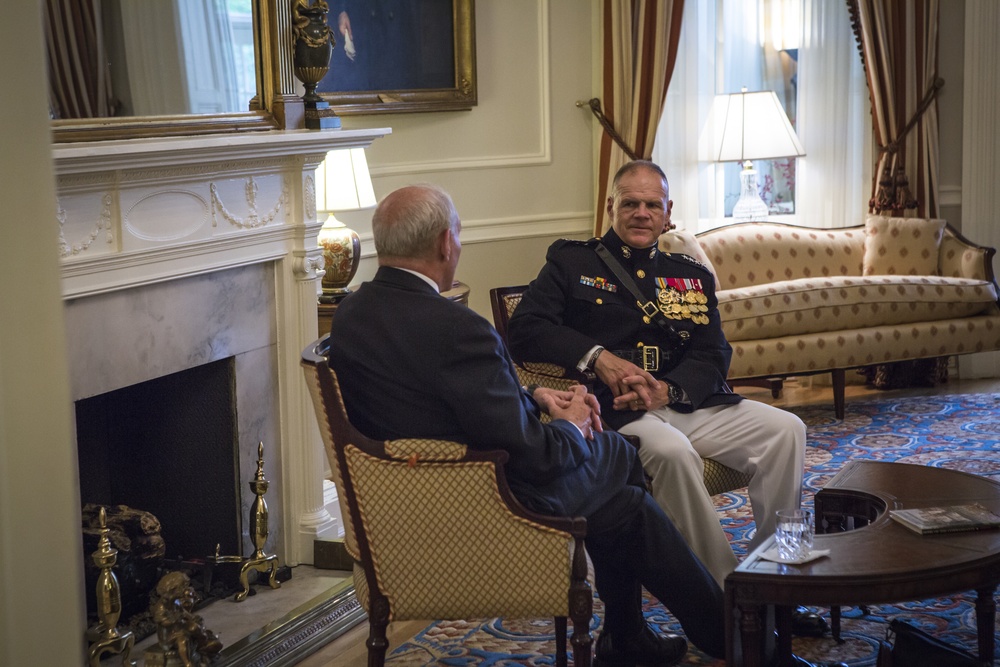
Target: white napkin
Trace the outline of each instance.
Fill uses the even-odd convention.
[[[760,557],[770,561],[786,564],[803,564],[819,558],[830,554],[830,549],[815,550],[811,550],[808,555],[801,558],[793,559],[784,559],[779,556],[779,552],[776,545],[760,554]]]

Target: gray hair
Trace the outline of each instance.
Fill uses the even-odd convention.
[[[669,199],[669,182],[662,168],[652,161],[646,160],[633,160],[622,166],[615,174],[609,194],[611,198],[616,200],[620,193],[619,188],[619,183],[622,177],[641,169],[646,169],[658,175],[663,180]]]
[[[438,236],[444,231],[450,229],[457,234],[459,217],[451,197],[442,189],[436,186],[424,184],[404,187],[391,193],[378,204],[372,217],[372,228],[376,252],[381,257],[412,258],[428,257],[434,253]]]

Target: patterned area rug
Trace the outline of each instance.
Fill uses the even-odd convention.
[[[848,461],[866,459],[899,462],[958,470],[1000,480],[1000,394],[973,394],[875,400],[848,403],[845,421],[836,421],[829,405],[792,408],[808,426],[804,505],[811,507],[814,494]],[[435,622],[389,653],[388,663],[394,667],[424,665],[484,666],[503,665],[553,665],[555,647],[552,619],[523,621],[495,618],[490,620]],[[822,639],[794,638],[793,652],[809,660],[842,661],[854,667],[875,665],[878,644],[892,618],[902,618],[953,644],[976,652],[974,592],[953,597],[866,608],[842,609],[842,644],[827,637]],[[742,559],[754,526],[745,492],[718,495],[715,500],[735,552]],[[645,600],[647,622],[667,632],[681,633],[678,622],[653,599]],[[724,665],[692,647],[682,665]],[[596,598],[593,631],[599,630],[601,606]],[[829,609],[813,608],[826,616]]]

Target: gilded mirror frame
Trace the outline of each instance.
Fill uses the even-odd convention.
[[[452,87],[429,89],[348,91],[344,92],[319,92],[320,96],[332,106],[338,115],[346,116],[351,115],[460,110],[468,110],[477,105],[478,99],[477,91],[474,0],[452,0],[452,7],[454,62],[454,79]],[[336,18],[329,18],[332,27]]]
[[[294,128],[301,119],[302,100],[296,93],[291,60],[291,5],[294,0],[253,0],[254,48],[257,94],[248,104],[248,111],[235,113],[114,117],[109,118],[52,120],[53,141],[57,143],[231,133]]]

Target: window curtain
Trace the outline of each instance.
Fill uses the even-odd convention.
[[[774,220],[818,228],[831,228],[861,224],[866,210],[868,177],[870,173],[870,124],[866,118],[869,106],[864,73],[854,45],[849,14],[844,4],[822,0],[804,0],[801,8],[802,40],[798,53],[796,129],[807,154],[796,161],[795,214],[775,216]],[[762,52],[758,45],[752,63],[749,49],[737,51],[732,73],[726,75],[718,28],[722,15],[714,2],[687,3],[675,71],[671,80],[653,154],[670,179],[674,224],[695,234],[732,222],[724,217],[726,192],[725,165],[711,162],[711,125],[707,123],[714,95],[727,87],[737,92],[741,85],[764,87]],[[742,9],[756,22],[757,2]],[[742,7],[744,3],[724,3],[726,13]],[[723,37],[731,50],[742,40]]]
[[[803,4],[803,33],[799,54],[798,81],[803,82],[799,87],[797,132],[807,154],[798,160],[796,174],[796,212],[800,224],[818,228],[836,228],[863,224],[868,200],[867,186],[871,181],[871,124],[868,120],[869,105],[864,71],[854,46],[849,11],[839,3],[826,0],[805,0]]]
[[[50,98],[50,115],[61,119],[106,117],[115,115],[114,103],[101,22],[101,0],[46,0],[45,5],[45,29],[49,74]]]
[[[669,83],[677,53],[684,4],[683,0],[601,0],[603,82],[601,100],[591,100],[591,107],[604,126],[599,147],[595,234],[600,235],[609,227],[605,205],[613,175],[624,164],[634,158],[650,159]]]
[[[874,138],[879,150],[872,181],[869,211],[897,216],[939,217],[939,152],[936,96],[944,81],[937,77],[939,4],[937,0],[847,0],[869,87]]]

